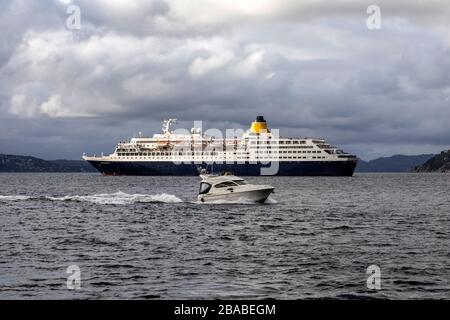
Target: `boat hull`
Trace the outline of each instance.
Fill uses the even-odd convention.
[[[232,192],[220,194],[211,194],[199,195],[198,200],[201,202],[233,202],[246,201],[260,203],[264,203],[271,193],[273,192],[274,188],[273,187],[269,188],[263,188],[255,190],[244,191],[240,192]]]
[[[196,176],[199,174],[198,169],[200,167],[211,169],[211,165],[204,164],[176,164],[172,162],[163,161],[159,162],[106,161],[98,160],[88,160],[88,162],[104,175],[121,175],[144,176]],[[357,163],[356,159],[346,161],[305,161],[289,162],[287,161],[279,162],[278,170],[272,175],[279,176],[352,176]],[[236,163],[234,164],[214,164],[212,167],[214,172],[230,171],[239,176],[261,176],[261,169],[269,167],[268,165],[244,163]]]

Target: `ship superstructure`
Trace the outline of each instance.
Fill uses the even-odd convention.
[[[137,136],[126,142],[120,142],[112,154],[99,156],[82,156],[85,160],[89,162],[103,174],[108,175],[197,175],[200,169],[210,166],[216,171],[232,171],[238,175],[288,175],[292,176],[307,175],[318,175],[351,176],[357,163],[357,157],[347,153],[327,143],[324,139],[302,138],[283,138],[271,132],[262,116],[258,116],[249,129],[241,137],[223,138],[217,138],[203,134],[200,128],[192,128],[190,132],[178,133],[172,131],[171,127],[177,119],[169,119],[164,121],[162,133],[147,137]]]

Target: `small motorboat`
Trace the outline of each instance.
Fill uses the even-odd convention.
[[[206,174],[199,175],[202,179],[199,190],[198,201],[203,202],[211,202],[224,201],[228,202],[243,201],[247,201],[261,203],[265,202],[268,197],[273,191],[274,187],[267,185],[258,185],[250,184],[243,179],[227,172],[218,175]]]

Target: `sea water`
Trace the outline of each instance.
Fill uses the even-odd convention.
[[[382,298],[396,299],[429,298],[435,299],[450,298],[450,174],[357,174],[353,177],[250,177],[249,182],[273,185],[276,189],[265,204],[234,203],[204,204],[197,202],[199,177],[150,177],[102,176],[98,174],[79,174],[16,173],[0,175],[0,298],[71,299],[123,298],[128,299],[263,299],[267,298],[288,299],[325,298],[351,299]],[[378,269],[379,288],[371,287],[371,271],[375,265]],[[78,287],[68,285],[75,275],[79,278]]]

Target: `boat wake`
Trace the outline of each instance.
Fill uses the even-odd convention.
[[[174,195],[165,193],[157,194],[130,194],[119,191],[120,192],[89,195],[71,195],[54,197],[56,196],[38,196],[16,195],[0,195],[0,202],[23,201],[55,201],[78,202],[88,202],[96,204],[109,205],[126,205],[138,203],[182,203],[186,202]],[[250,204],[255,205],[255,202],[244,198],[229,200],[218,200],[205,203],[198,201],[186,201],[187,203],[196,204],[242,204],[240,205]],[[270,197],[266,200],[265,204],[275,204],[278,202]]]
[[[136,203],[181,203],[184,201],[174,195],[164,193],[151,195],[147,194],[130,194],[119,191],[120,192],[105,194],[83,195],[84,196],[78,195],[55,197],[47,196],[35,196],[13,195],[0,195],[0,202],[5,201],[16,201],[37,200],[60,201],[89,202],[97,204],[101,204],[124,205]]]
[[[20,201],[29,200],[33,198],[32,196],[27,196],[18,195],[14,196],[12,195],[3,196],[5,195],[0,195],[0,201]]]

